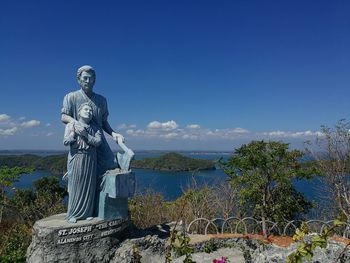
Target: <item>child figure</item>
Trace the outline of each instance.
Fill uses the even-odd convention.
[[[92,107],[87,103],[83,103],[78,110],[79,117],[78,121],[71,122],[66,125],[64,139],[64,145],[71,147],[68,155],[67,168],[67,172],[63,178],[63,179],[68,180],[68,194],[69,192],[68,204],[67,221],[70,223],[75,223],[79,220],[91,220],[93,217],[95,200],[95,195],[97,184],[97,158],[96,149],[102,142],[100,129],[96,126],[90,123],[92,116]]]

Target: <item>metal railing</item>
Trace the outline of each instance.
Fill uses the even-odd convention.
[[[209,219],[201,217],[194,220],[189,223],[186,230],[190,234],[224,234],[228,233],[237,234],[262,234],[262,222],[252,217],[238,218],[239,217],[217,218]],[[325,227],[332,227],[334,220],[325,221],[323,220],[311,220],[305,221],[297,220],[281,222],[275,222],[268,220],[266,220],[267,235],[275,235],[292,236],[295,232],[296,228],[300,226],[303,221],[308,227],[310,232],[321,234]],[[350,223],[336,229],[336,234],[337,234],[346,238],[350,237]]]

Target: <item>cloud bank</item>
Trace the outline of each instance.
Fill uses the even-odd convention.
[[[29,128],[34,127],[40,125],[40,121],[36,120],[32,120],[24,122],[23,123],[22,121],[21,126],[25,128]]]
[[[34,127],[40,125],[40,121],[36,120],[22,121],[26,118],[22,117],[18,119],[20,120],[18,121],[12,118],[8,115],[3,113],[4,114],[0,114],[0,136],[4,137],[11,136],[12,136],[18,133],[21,129],[25,129]],[[23,122],[18,122],[21,121]]]
[[[163,130],[167,131],[176,129],[178,126],[178,125],[175,121],[171,120],[171,121],[164,122],[162,123],[158,121],[153,121],[148,124],[147,127],[149,129],[158,130],[156,129]]]
[[[217,129],[201,127],[199,124],[188,124],[183,126],[184,128],[173,120],[163,122],[155,120],[150,122],[144,129],[127,129],[126,134],[131,137],[148,138],[156,138],[170,140],[200,140],[204,141],[209,140],[235,140],[239,138],[255,140],[264,139],[298,138],[303,139],[307,139],[318,136],[322,136],[322,132],[309,130],[303,131],[281,131],[279,130],[275,131],[255,132],[239,127],[221,129]]]

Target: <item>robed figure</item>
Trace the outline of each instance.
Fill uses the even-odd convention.
[[[96,126],[101,130],[101,143],[97,150],[97,173],[100,178],[107,170],[111,170],[117,168],[118,164],[115,157],[106,140],[103,131],[112,136],[113,140],[117,142],[120,141],[124,141],[123,136],[115,132],[110,126],[108,122],[108,108],[106,98],[92,91],[95,82],[96,76],[95,70],[90,66],[83,66],[78,69],[77,76],[81,89],[67,94],[64,98],[61,113],[62,122],[66,124],[78,121],[78,111],[80,106],[84,103],[88,103],[92,108],[92,118],[91,123]]]
[[[101,130],[96,126],[90,123],[92,116],[93,108],[87,103],[83,103],[78,110],[78,121],[66,124],[64,139],[63,141],[65,145],[70,147],[68,158],[67,171],[63,179],[68,181],[68,195],[69,193],[67,219],[71,223],[76,223],[77,220],[88,219],[92,219],[94,215],[95,194],[97,185],[97,148],[102,142]]]

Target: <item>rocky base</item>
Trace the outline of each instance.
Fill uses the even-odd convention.
[[[102,220],[97,218],[89,221],[85,220],[79,221],[74,224],[67,223],[65,219],[66,214],[59,214],[37,221],[33,227],[32,241],[27,251],[27,262],[33,263],[50,262],[109,262],[114,255],[115,251],[119,244],[124,238],[126,233],[129,229],[131,224],[129,220]]]
[[[329,240],[327,248],[323,249],[319,247],[315,248],[314,254],[311,260],[304,259],[303,262],[322,263],[332,263],[336,262],[343,263],[350,262],[350,253],[349,249],[345,249],[345,244],[337,242],[333,240]],[[269,245],[268,249],[261,251],[255,251],[251,254],[253,261],[251,262],[271,262],[282,263],[286,262],[288,255],[296,250],[298,244],[295,243],[286,248],[283,248],[271,245]]]
[[[166,255],[170,233],[175,224],[173,223],[156,226],[145,230],[138,230],[132,227],[130,221],[117,220],[105,221],[101,220],[83,221],[73,225],[64,222],[64,213],[38,221],[34,226],[32,242],[27,252],[27,262],[99,262],[122,263],[164,263]],[[198,263],[212,263],[214,259],[219,259],[223,256],[230,260],[230,262],[241,263],[247,262],[256,263],[272,262],[279,263],[285,262],[288,255],[296,249],[297,244],[295,243],[286,248],[267,243],[257,239],[237,238],[221,238],[206,236],[192,235],[190,244],[193,248],[192,260]],[[350,262],[350,249],[343,243],[330,240],[326,249],[316,248],[312,260],[303,262],[323,263],[344,262]],[[183,262],[185,257],[173,254],[173,263]],[[181,226],[177,226],[177,231],[182,231]]]
[[[212,263],[214,259],[221,259],[222,256],[226,257],[230,262],[241,263],[247,262],[250,263],[263,263],[268,262],[281,263],[285,263],[288,255],[296,249],[297,244],[295,243],[286,248],[277,246],[273,244],[267,243],[257,239],[237,238],[209,238],[206,236],[191,236],[191,246],[195,249],[191,259],[198,263]],[[109,262],[116,263],[129,263],[133,262],[150,263],[161,263],[165,262],[165,256],[168,243],[167,234],[159,231],[144,231],[140,237],[128,239],[121,243],[115,253],[114,258]],[[341,263],[350,262],[350,250],[345,248],[346,244],[330,240],[326,249],[317,248],[311,261],[303,260],[303,262],[316,263],[330,263],[339,262]],[[173,254],[173,263],[179,263],[184,261],[185,256],[179,257]],[[159,237],[158,233],[163,233],[163,236]],[[171,229],[171,226],[167,225],[167,229]],[[141,261],[134,261],[139,257]],[[164,226],[157,226],[164,229]],[[339,259],[340,253],[342,255]]]

